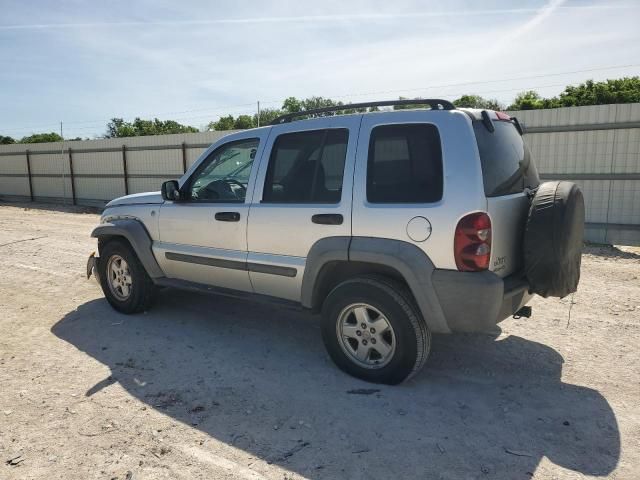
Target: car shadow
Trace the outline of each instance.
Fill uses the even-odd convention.
[[[604,397],[594,390],[561,382],[563,359],[556,351],[544,345],[514,336],[499,339],[486,335],[436,336],[428,366],[409,382],[393,387],[369,384],[347,376],[332,365],[321,344],[318,318],[304,313],[222,297],[210,297],[187,292],[165,291],[150,313],[128,317],[114,312],[104,299],[93,300],[68,313],[51,329],[55,335],[109,367],[112,374],[95,385],[86,383],[86,396],[92,396],[116,382],[142,402],[223,442],[309,478],[439,478],[452,479],[484,477],[511,479],[529,479],[544,455],[558,465],[586,475],[607,475],[615,469],[620,455],[620,435],[614,413]]]

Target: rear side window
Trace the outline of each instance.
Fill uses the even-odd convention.
[[[535,165],[531,159],[530,152],[514,125],[508,121],[494,121],[495,132],[490,132],[481,121],[473,121],[480,156],[483,175],[484,189],[487,197],[493,197],[523,192],[525,187],[534,188],[539,185],[539,178]]]
[[[376,127],[372,130],[369,145],[367,175],[367,200],[371,203],[430,203],[439,201],[442,197],[443,186],[442,157],[440,138],[437,128],[430,124],[396,124]]]
[[[341,198],[344,169],[348,139],[348,129],[328,129],[284,134],[280,135],[274,143],[270,157],[263,196],[263,202],[270,203],[338,203]]]

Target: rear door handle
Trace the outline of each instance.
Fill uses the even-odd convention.
[[[317,224],[326,225],[341,225],[343,222],[343,215],[339,214],[316,214],[312,216],[312,222]]]
[[[216,213],[215,214],[215,220],[219,221],[232,222],[238,222],[240,219],[240,213],[238,212],[218,212]]]

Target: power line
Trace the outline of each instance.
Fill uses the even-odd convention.
[[[157,113],[138,114],[127,118],[140,117],[157,117],[169,115],[202,111],[206,111],[210,112],[230,109],[238,107],[253,106],[255,102],[247,103],[223,106],[210,107],[188,110]],[[98,124],[102,125],[114,118],[120,118],[116,116],[95,120],[75,121],[65,122],[65,125],[73,125]],[[59,126],[59,123],[51,123],[49,124],[31,127],[15,127],[7,129],[2,129],[2,131],[10,131],[42,129]],[[192,118],[190,117],[182,117],[185,118]]]
[[[482,85],[512,81],[560,76],[636,67],[640,67],[640,64],[626,64],[577,70],[494,79],[453,83],[400,89],[376,91],[326,96],[330,98],[345,98],[392,94],[398,94],[462,86]],[[142,115],[138,115],[134,117],[149,117],[172,116],[176,114],[198,112],[203,112],[203,115],[178,117],[173,120],[188,120],[211,117],[211,113],[223,110],[227,113],[253,113],[253,110],[233,111],[229,110],[237,107],[254,106],[255,102],[223,106],[207,107],[178,111]],[[64,122],[67,125],[82,125],[95,124],[97,127],[76,127],[71,130],[93,130],[111,120],[106,118],[98,120]],[[475,91],[472,93],[496,93],[519,90],[563,86],[564,84],[549,85],[528,87],[517,87],[513,88],[487,91]],[[52,123],[35,127],[15,127],[1,130],[5,132],[35,130],[48,128],[59,125]],[[282,104],[283,99],[262,101],[260,105]],[[464,93],[450,93],[442,96],[450,96],[463,95]]]
[[[401,93],[413,91],[421,91],[429,89],[440,88],[485,84],[502,82],[529,79],[566,75],[581,73],[587,73],[597,71],[636,67],[640,67],[640,64],[630,64],[626,65],[622,65],[606,67],[600,67],[588,69],[544,74],[496,79],[480,81],[455,83],[412,88],[408,89],[380,91],[365,93],[331,96],[331,98],[343,98],[353,96],[359,96],[379,94]]]

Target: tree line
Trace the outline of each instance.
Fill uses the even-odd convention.
[[[510,105],[501,104],[498,100],[471,94],[462,96],[452,102],[456,107],[477,108],[496,110],[526,110],[581,106],[640,102],[640,76],[635,76],[596,82],[589,80],[577,86],[568,86],[556,97],[545,98],[532,90],[519,93]],[[316,96],[305,99],[290,97],[284,101],[281,108],[264,109],[253,115],[244,114],[235,116],[229,114],[207,124],[203,131],[241,130],[269,124],[279,116],[290,113],[297,113],[319,108],[345,105],[340,101]],[[183,133],[193,133],[202,131],[195,127],[181,124],[173,120],[148,120],[137,118],[130,122],[120,118],[113,118],[107,125],[103,138],[112,138]],[[35,134],[18,139],[0,135],[0,144],[58,142],[63,140],[59,134],[51,132]],[[346,109],[342,113],[352,113],[378,110],[376,108]],[[392,107],[394,109],[413,108],[413,105]],[[81,140],[79,137],[65,140]]]

